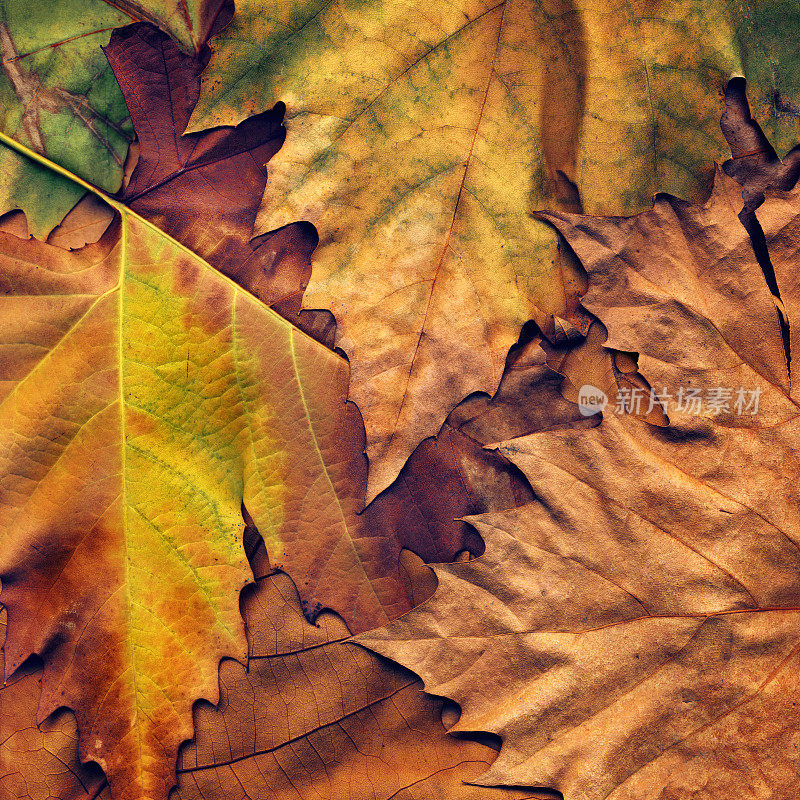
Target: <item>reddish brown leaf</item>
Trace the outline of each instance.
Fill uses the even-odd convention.
[[[297,224],[252,240],[254,219],[267,182],[266,164],[280,147],[285,136],[282,103],[235,126],[181,136],[199,96],[200,76],[210,54],[206,47],[197,56],[184,53],[171,38],[149,24],[140,23],[115,31],[105,51],[124,94],[138,139],[139,151],[137,164],[120,197],[125,203],[319,340],[332,342],[331,315],[299,314],[303,291],[310,275],[310,255],[317,243],[317,233],[311,224]]]
[[[746,93],[746,81],[742,78],[734,78],[728,84],[725,91],[725,110],[721,119],[721,127],[731,151],[732,159],[723,165],[725,172],[744,187],[744,197],[746,209],[751,212],[763,201],[765,189],[789,190],[795,184],[800,173],[800,145],[780,159],[756,120],[752,117]]]
[[[424,440],[416,449],[393,484],[368,505],[362,516],[364,524],[371,528],[391,532],[397,541],[429,563],[451,561],[464,549],[476,554],[483,551],[483,543],[472,527],[461,521],[464,516],[521,505],[533,499],[528,482],[506,458],[483,447],[492,442],[537,431],[570,427],[589,427],[597,424],[599,418],[586,419],[560,393],[562,377],[546,364],[539,336],[535,337],[511,354],[498,391],[492,398],[479,394],[459,404],[449,416],[436,437]],[[579,382],[578,369],[570,364],[568,371]]]

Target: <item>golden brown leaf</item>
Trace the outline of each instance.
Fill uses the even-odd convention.
[[[798,668],[800,664],[800,519],[797,387],[790,379],[779,313],[739,215],[741,188],[718,171],[713,195],[703,207],[659,195],[652,210],[630,218],[602,218],[551,213],[546,215],[565,236],[590,274],[586,304],[608,328],[610,346],[639,353],[639,368],[664,401],[670,426],[658,427],[608,407],[598,428],[535,433],[497,446],[530,480],[538,501],[513,511],[470,518],[488,544],[484,557],[467,563],[436,568],[440,588],[431,600],[382,631],[366,634],[358,640],[420,673],[428,691],[455,699],[465,710],[457,729],[490,731],[504,738],[499,760],[477,781],[483,785],[542,785],[560,789],[569,800],[726,800],[732,797],[795,798],[797,785]],[[800,239],[800,192],[771,192],[756,214],[763,229],[789,331],[786,347],[799,353],[795,317],[800,311],[796,260]],[[738,392],[760,392],[758,409],[738,407]],[[677,402],[690,388],[700,391],[700,408]]]
[[[324,798],[346,800],[508,800],[541,797],[526,791],[498,792],[462,784],[490,765],[496,753],[483,745],[446,736],[440,717],[444,701],[425,696],[415,676],[360,648],[343,642],[350,635],[340,619],[328,613],[320,617],[320,627],[310,626],[303,617],[295,587],[284,574],[267,576],[243,602],[250,646],[248,668],[228,659],[220,667],[221,700],[218,709],[204,703],[195,710],[195,740],[182,750],[178,763],[178,785],[172,800],[292,800]]]
[[[357,408],[346,402],[347,365],[182,246],[120,204],[107,199],[118,218],[97,243],[74,251],[0,232],[3,359],[0,363],[0,578],[10,626],[5,651],[7,676],[34,653],[44,658],[40,720],[64,704],[75,711],[81,731],[80,756],[100,763],[118,800],[153,800],[169,791],[177,746],[187,737],[191,702],[214,693],[219,657],[245,652],[237,593],[251,575],[241,546],[243,502],[265,539],[272,559],[297,577],[310,616],[322,605],[336,608],[360,630],[388,621],[409,607],[397,561],[400,543],[383,531],[358,527],[366,468]],[[25,156],[71,180],[69,173],[9,142]]]

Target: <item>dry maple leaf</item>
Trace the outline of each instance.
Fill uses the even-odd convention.
[[[340,344],[352,361],[351,395],[365,417],[370,465],[368,499],[389,485],[419,441],[437,431],[447,413],[471,391],[495,392],[507,353],[524,322],[533,316],[546,330],[565,308],[565,279],[555,261],[553,235],[529,217],[529,211],[555,199],[571,208],[574,180],[590,210],[638,210],[657,187],[696,193],[704,181],[710,139],[724,146],[717,129],[718,102],[709,86],[722,85],[738,64],[738,48],[726,8],[715,0],[661,3],[656,10],[620,2],[429,2],[299,2],[264,10],[261,3],[242,0],[232,24],[213,40],[214,50],[189,129],[235,123],[278,99],[287,103],[289,140],[272,162],[271,180],[256,229],[263,232],[296,220],[308,220],[318,227],[321,240],[304,305],[331,309],[337,318]]]
[[[247,285],[265,267],[264,258],[250,244],[257,208],[267,182],[266,164],[282,144],[286,133],[282,125],[283,107],[248,118],[237,127],[181,136],[199,94],[199,75],[208,59],[208,49],[197,56],[184,54],[166,34],[142,22],[115,31],[104,50],[124,94],[138,139],[139,153],[136,165],[120,198],[127,205],[238,282]]]
[[[527,791],[498,792],[462,784],[490,765],[496,754],[483,745],[446,736],[441,719],[442,701],[426,696],[413,675],[372,654],[343,642],[350,634],[339,618],[329,614],[320,619],[320,627],[311,627],[303,617],[295,587],[284,574],[267,575],[244,600],[243,613],[247,624],[250,652],[247,668],[229,659],[220,665],[220,707],[201,704],[195,709],[195,740],[180,752],[175,800],[187,800],[336,798],[340,800],[456,800],[519,800],[541,796]]]
[[[412,554],[414,568],[425,562],[453,561],[466,551],[475,554],[483,551],[483,544],[472,528],[459,519],[465,515],[503,509],[529,502],[532,498],[527,482],[509,461],[497,453],[485,449],[481,446],[502,436],[514,436],[538,430],[597,424],[598,418],[586,419],[575,406],[562,398],[558,387],[563,377],[545,365],[545,354],[537,345],[540,338],[536,337],[511,355],[498,393],[492,399],[477,395],[460,404],[450,415],[436,437],[425,440],[418,446],[394,483],[351,521],[353,529],[382,536],[393,542],[392,558],[401,560],[401,573],[410,565],[406,556]],[[248,556],[256,576],[265,574],[263,559],[269,557],[254,524]],[[347,496],[362,496],[365,487],[363,464],[352,462],[348,473],[354,483]],[[417,587],[411,586],[406,591],[413,605],[423,601]],[[574,381],[580,381],[572,364],[565,364]],[[354,450],[360,454],[363,449],[363,438]],[[363,620],[355,619],[349,624],[361,627]],[[422,566],[420,574],[432,574]]]
[[[110,800],[102,774],[81,764],[77,752],[77,728],[74,715],[64,709],[57,711],[37,727],[36,719],[40,692],[41,670],[32,663],[25,663],[0,686],[0,797],[16,800],[39,800],[43,798],[58,798],[62,800]],[[0,605],[0,668],[3,663],[3,647],[6,625],[4,609]]]
[[[670,426],[661,428],[607,409],[600,427],[533,434],[498,446],[527,476],[539,501],[514,511],[471,518],[488,547],[477,561],[436,568],[440,588],[431,600],[382,631],[362,635],[359,641],[417,671],[429,691],[455,699],[465,710],[457,729],[490,731],[504,738],[500,758],[478,782],[484,785],[540,785],[560,789],[567,800],[721,800],[733,797],[796,798],[800,710],[796,676],[800,663],[800,524],[797,390],[791,381],[778,310],[739,217],[742,188],[718,170],[712,196],[703,207],[659,195],[652,210],[630,218],[602,218],[552,213],[542,214],[562,231],[590,274],[585,304],[607,326],[610,346],[639,353],[639,367],[666,406]],[[796,262],[800,232],[800,190],[771,191],[758,212],[789,327],[787,348],[800,353],[794,321],[800,311]],[[757,410],[740,402],[739,391],[759,400]],[[688,402],[690,389],[700,396],[699,408]]]
[[[164,797],[172,781],[171,763],[179,743],[190,735],[188,711],[196,697],[214,695],[219,657],[244,653],[244,639],[237,595],[250,573],[241,544],[243,501],[275,560],[298,579],[310,615],[322,604],[339,609],[357,631],[391,619],[409,607],[396,557],[401,545],[377,532],[349,527],[363,501],[349,492],[366,470],[357,410],[346,402],[347,362],[297,330],[208,264],[123,206],[107,200],[120,216],[98,243],[73,252],[0,232],[0,275],[5,313],[0,401],[0,581],[9,619],[5,669],[8,676],[33,652],[45,660],[39,720],[64,704],[74,709],[82,733],[80,755],[103,765],[117,799]],[[26,155],[70,178],[69,173],[28,151]]]
[[[636,407],[632,402],[633,398],[649,397],[652,388],[639,372],[637,354],[617,351],[605,346],[608,331],[596,319],[590,323],[584,340],[560,348],[543,340],[541,345],[546,353],[545,363],[563,377],[560,387],[561,395],[573,403],[578,404],[582,416],[590,418],[599,410],[587,406],[581,408],[583,388],[598,389],[602,392],[604,402],[614,408],[625,408],[626,412],[659,426],[667,425],[668,421],[662,407],[658,404],[640,403]],[[512,433],[516,437],[532,431]]]

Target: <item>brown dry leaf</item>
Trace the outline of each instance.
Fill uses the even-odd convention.
[[[492,399],[482,394],[469,398],[454,409],[436,436],[422,442],[415,450],[393,484],[369,505],[363,515],[367,525],[394,532],[397,539],[427,562],[452,561],[460,550],[481,553],[484,545],[471,528],[460,519],[466,515],[495,511],[529,502],[533,499],[527,482],[509,461],[495,452],[488,451],[482,446],[498,439],[554,428],[597,424],[598,419],[585,420],[574,405],[562,399],[559,389],[561,377],[547,366],[538,336],[511,354],[498,391]]]
[[[482,446],[501,436],[514,436],[538,430],[572,426],[582,427],[596,424],[600,418],[584,419],[573,404],[564,401],[559,390],[560,376],[547,367],[538,336],[511,356],[499,391],[492,399],[480,395],[463,402],[454,410],[437,435],[420,443],[395,482],[358,515],[350,514],[347,521],[356,535],[390,540],[391,558],[401,560],[401,574],[407,567],[409,550],[419,562],[453,561],[462,552],[480,553],[484,543],[460,517],[528,503],[533,499],[527,481],[506,458]],[[363,497],[365,482],[365,462],[363,458],[363,427],[359,436],[339,437],[338,448],[343,457],[338,486],[342,497]],[[254,574],[265,575],[269,558],[256,528],[250,519],[250,540],[244,536]],[[406,590],[411,605],[418,603],[413,585]],[[397,616],[405,609],[399,603],[392,611]],[[358,627],[361,621],[354,618],[350,627]]]
[[[531,338],[523,336],[521,343],[511,350],[498,391],[493,397],[475,396],[459,405],[448,418],[448,424],[461,434],[468,437],[477,444],[485,445],[503,438],[513,438],[537,431],[568,427],[591,427],[599,422],[598,416],[591,420],[585,419],[571,402],[565,402],[562,393],[562,375],[568,374],[575,383],[586,382],[587,364],[582,361],[567,361],[565,356],[560,362],[553,358],[554,348],[536,332]],[[573,344],[567,352],[573,352],[581,346]]]
[[[61,800],[111,800],[102,772],[82,765],[78,759],[77,726],[74,715],[61,708],[37,726],[37,712],[41,687],[41,669],[31,662],[26,662],[0,686],[0,797],[4,800],[43,800],[50,798]],[[4,664],[3,652],[6,630],[6,610],[0,605],[0,675]]]
[[[485,555],[473,562],[435,568],[440,584],[434,598],[383,630],[362,635],[359,641],[417,671],[429,691],[455,699],[465,711],[456,729],[489,731],[503,737],[501,755],[479,784],[551,786],[570,800],[718,800],[743,797],[795,800],[800,766],[800,695],[796,676],[800,667],[800,479],[798,391],[790,381],[780,317],[740,219],[741,188],[718,170],[713,195],[703,207],[659,195],[652,210],[630,218],[601,218],[551,213],[546,216],[563,233],[590,274],[585,304],[608,328],[610,346],[639,353],[639,368],[667,404],[668,428],[607,409],[598,428],[537,433],[497,446],[528,476],[538,501],[520,509],[470,518],[487,543]],[[800,306],[796,265],[800,241],[800,192],[770,192],[758,212],[789,327],[787,347],[800,352],[795,322]],[[689,389],[699,393],[700,407],[693,409]],[[760,392],[757,411],[746,406]]]
[[[54,228],[47,237],[47,243],[69,250],[79,249],[87,245],[98,242],[113,220],[113,211],[108,205],[93,194],[87,193],[68,213],[59,225]]]
[[[416,449],[393,484],[357,515],[347,517],[356,534],[390,540],[392,558],[401,558],[401,567],[406,562],[400,548],[426,562],[449,562],[465,551],[475,554],[483,551],[483,542],[461,518],[467,515],[496,511],[530,502],[533,498],[526,480],[506,457],[484,448],[485,444],[499,438],[564,427],[589,427],[598,423],[599,416],[586,420],[572,403],[564,401],[559,388],[562,377],[547,366],[545,354],[539,346],[541,339],[537,336],[511,354],[498,392],[491,399],[480,394],[458,404],[435,437],[424,440]],[[360,437],[340,437],[339,451],[350,455],[340,472],[340,491],[343,497],[363,497],[365,483],[362,427]],[[256,575],[264,574],[262,560],[266,553],[258,535],[250,544],[250,560]],[[577,370],[582,364],[566,366],[574,381],[579,382]],[[413,586],[406,591],[412,605],[422,601],[412,598]],[[396,616],[405,609],[399,606],[394,609]]]
[[[21,210],[14,210],[0,215],[0,231],[14,235],[19,238],[26,239],[30,237],[26,216]]]
[[[633,400],[644,395],[649,396],[652,388],[638,371],[638,359],[635,354],[616,351],[605,346],[607,339],[607,330],[599,321],[595,320],[590,323],[585,340],[560,348],[545,341],[541,344],[547,354],[546,363],[566,378],[560,386],[562,395],[573,403],[582,404],[582,391],[597,389],[605,396],[607,404],[612,408],[644,419],[652,424],[667,425],[666,415],[659,404],[639,403],[634,405]],[[592,409],[588,407],[581,412],[588,415]],[[510,435],[496,438],[512,438]]]
[[[285,574],[275,574],[265,577],[242,602],[250,646],[248,668],[228,659],[220,667],[221,701],[217,708],[205,703],[195,708],[195,740],[181,751],[178,763],[178,785],[172,800],[319,800],[457,800],[519,800],[543,796],[526,791],[500,791],[463,785],[489,765],[496,754],[484,745],[447,736],[440,718],[444,701],[426,696],[414,675],[344,641],[350,633],[338,617],[325,613],[316,628],[304,621],[295,587]]]

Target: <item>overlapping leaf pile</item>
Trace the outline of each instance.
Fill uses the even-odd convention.
[[[340,343],[352,362],[351,395],[365,417],[370,464],[369,499],[391,482],[419,440],[436,432],[448,410],[471,391],[495,391],[507,352],[525,321],[533,317],[547,330],[553,316],[569,315],[572,275],[560,276],[553,235],[530,218],[529,211],[554,202],[573,203],[576,183],[589,209],[616,212],[638,210],[656,189],[697,192],[709,157],[709,138],[723,154],[713,87],[722,88],[731,71],[740,69],[734,32],[723,5],[715,2],[661,3],[657,15],[629,3],[549,2],[353,3],[290,3],[264,15],[258,2],[240,2],[234,22],[217,38],[190,129],[237,122],[260,107],[264,95],[287,101],[289,139],[273,162],[272,188],[265,196],[258,223],[260,232],[303,218],[316,224],[321,238],[306,302],[312,307],[330,308],[338,319]]]
[[[796,95],[793,66],[777,69],[763,53],[785,46],[772,5],[676,0],[647,4],[555,0],[261,3],[64,0],[41,14],[18,0],[0,0],[0,546],[5,682],[0,692],[0,798],[418,798],[603,798],[791,796],[797,778],[793,673],[798,652],[797,393],[790,372],[796,351],[797,150],[782,163],[749,113],[741,79],[729,82],[720,133],[720,93],[733,72],[747,73],[758,105],[791,115]],[[622,408],[652,387],[664,397],[729,391],[727,409]],[[604,419],[574,405],[584,383],[607,392]],[[429,696],[410,672],[345,640],[351,635],[419,673],[428,691],[455,699],[464,711]],[[727,140],[735,158],[699,206]],[[625,219],[582,215],[639,212],[657,189],[690,198],[660,195],[653,209]],[[769,132],[785,150],[797,132],[770,119]],[[759,398],[758,413],[737,413],[745,396]]]
[[[669,427],[652,426],[630,415],[605,414],[601,425],[585,432],[538,433],[496,445],[527,475],[538,501],[511,511],[470,518],[487,542],[487,554],[476,562],[436,568],[440,588],[431,600],[382,631],[365,634],[360,641],[419,672],[428,691],[455,699],[465,709],[458,730],[490,730],[504,739],[501,757],[478,781],[481,785],[544,785],[578,800],[754,796],[793,798],[797,791],[798,660],[800,653],[800,497],[797,488],[798,389],[790,377],[790,352],[797,352],[798,279],[796,269],[800,190],[770,190],[755,214],[770,258],[766,276],[738,216],[742,208],[741,186],[719,170],[710,199],[702,207],[661,195],[651,210],[630,218],[601,218],[553,212],[541,215],[561,229],[589,272],[589,290],[582,301],[607,325],[610,345],[640,352],[639,365],[669,412]],[[700,403],[680,404],[680,395],[700,397]]]

